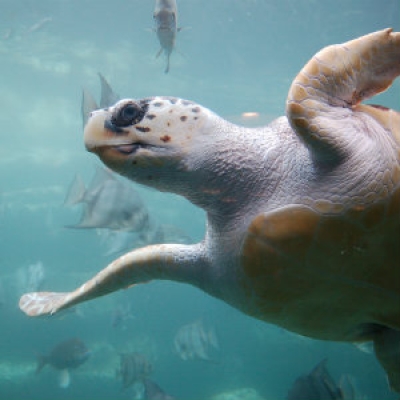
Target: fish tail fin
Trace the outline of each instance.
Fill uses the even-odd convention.
[[[164,72],[166,75],[169,71],[170,65],[170,53],[168,53],[167,56],[167,61],[166,70],[165,68]]]
[[[35,372],[35,374],[38,374],[48,362],[48,357],[46,356],[41,355],[37,355],[37,364]]]

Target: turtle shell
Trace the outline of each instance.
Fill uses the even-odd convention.
[[[400,188],[385,202],[381,201],[364,208],[355,206],[342,213],[323,212],[314,208],[302,205],[288,206],[269,213],[258,215],[249,226],[242,250],[243,281],[249,297],[254,299],[250,313],[258,317],[304,335],[332,340],[371,340],[374,323],[400,329]]]

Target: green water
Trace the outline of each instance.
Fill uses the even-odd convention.
[[[62,207],[65,194],[75,174],[80,173],[88,182],[100,161],[84,150],[80,109],[83,86],[99,97],[98,71],[102,73],[120,96],[138,98],[156,95],[169,95],[193,100],[234,121],[239,121],[242,112],[259,112],[263,124],[283,114],[288,89],[293,78],[308,59],[324,46],[345,41],[388,26],[400,31],[400,4],[398,0],[315,1],[309,0],[178,0],[180,31],[177,38],[177,50],[172,54],[169,74],[164,74],[165,59],[154,57],[159,49],[152,18],[154,2],[149,0],[0,0],[0,120],[1,132],[0,163],[0,280],[2,285],[0,316],[0,399],[132,399],[131,391],[121,391],[121,383],[114,378],[120,352],[140,350],[150,358],[154,367],[152,378],[165,390],[179,399],[208,399],[220,393],[242,388],[253,388],[265,399],[283,399],[294,380],[327,356],[329,369],[337,381],[344,373],[352,376],[361,395],[371,399],[395,399],[387,386],[385,374],[373,356],[349,344],[326,343],[305,339],[247,317],[192,287],[169,282],[153,282],[82,305],[79,313],[52,319],[30,319],[19,311],[17,304],[24,287],[24,274],[29,266],[41,260],[47,275],[42,289],[70,291],[113,260],[104,255],[104,244],[94,230],[79,231],[65,229],[64,225],[78,222],[80,210]],[[152,216],[163,223],[172,224],[185,231],[195,242],[203,238],[205,218],[203,212],[177,196],[138,188]],[[47,366],[38,376],[34,374],[36,353],[47,353],[56,343],[72,336],[79,336],[92,350],[92,357],[72,374],[72,383],[68,389],[58,388],[56,371]],[[221,345],[217,362],[182,361],[174,351],[173,338],[179,327],[202,317],[215,328]],[[385,106],[399,109],[400,80],[391,89],[373,100]],[[130,304],[133,317],[122,327],[112,327],[112,312],[121,304]]]

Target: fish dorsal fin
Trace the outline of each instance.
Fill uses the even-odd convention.
[[[95,174],[90,183],[88,189],[88,191],[92,192],[97,191],[99,187],[100,187],[108,180],[115,180],[116,178],[113,172],[106,168],[105,167],[97,166]]]
[[[326,371],[327,358],[325,358],[317,364],[311,372],[311,375],[320,377],[324,375]]]
[[[100,72],[98,73],[101,85],[101,91],[100,108],[106,108],[116,103],[119,99],[119,95],[116,94],[113,90],[108,82],[103,75]]]
[[[312,370],[311,375],[313,376],[322,382],[325,388],[329,393],[332,397],[332,399],[338,399],[341,397],[337,397],[340,395],[339,390],[333,379],[329,373],[326,366],[327,362],[327,359],[325,358]]]
[[[83,126],[85,126],[87,121],[88,121],[90,113],[95,110],[99,109],[99,107],[96,101],[90,91],[84,88],[82,90],[82,99],[81,112],[82,116]]]

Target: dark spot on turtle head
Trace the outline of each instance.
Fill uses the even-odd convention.
[[[167,126],[170,127],[171,123],[170,125],[170,122],[167,122]]]
[[[171,104],[176,104],[177,103],[177,99],[171,98],[169,100]]]
[[[154,107],[161,107],[163,104],[163,102],[157,102],[153,103]]]
[[[149,127],[135,126],[135,129],[141,132],[146,133],[151,131],[151,129]]]
[[[198,120],[198,117],[196,116],[192,119],[197,120]]]
[[[181,116],[180,119],[182,122],[186,121],[188,117],[186,116]]]
[[[156,118],[156,115],[152,114],[148,114],[147,116],[146,114],[146,118],[150,120],[154,120],[152,119]]]
[[[160,140],[164,142],[165,143],[170,141],[171,139],[172,138],[168,135],[163,135],[165,136],[160,137]]]
[[[201,111],[200,108],[201,107],[195,107],[190,110],[194,113],[199,113]]]

